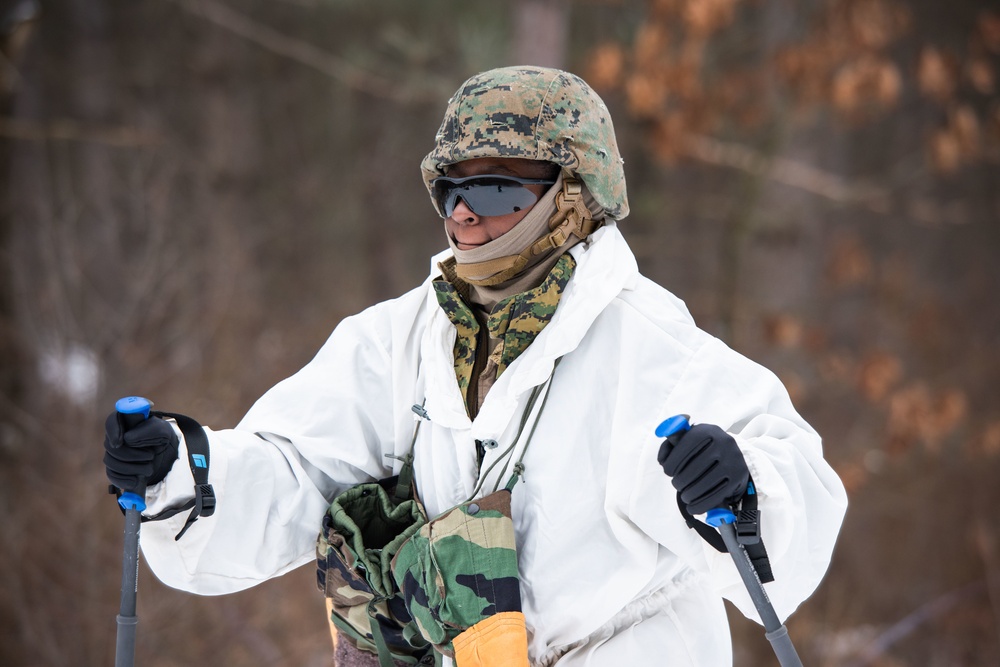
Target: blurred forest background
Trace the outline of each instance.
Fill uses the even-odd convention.
[[[418,284],[445,239],[419,178],[418,163],[431,146],[447,98],[469,74],[508,63],[554,65],[579,73],[598,89],[613,112],[626,165],[632,214],[621,226],[646,274],[684,299],[701,325],[780,375],[805,417],[824,435],[827,455],[848,486],[852,503],[827,580],[789,622],[791,635],[808,666],[1000,665],[1000,520],[996,517],[1000,438],[1000,6],[972,0],[519,0],[505,3],[385,0],[17,0],[0,2],[0,480],[0,664],[11,667],[112,665],[119,596],[122,518],[107,491],[101,460],[104,417],[121,395],[140,394],[219,429],[234,424],[261,393],[308,361],[340,319]],[[332,663],[322,600],[309,567],[232,597],[200,598],[165,588],[141,565],[137,665],[318,666]],[[775,665],[761,628],[733,616],[737,666]]]

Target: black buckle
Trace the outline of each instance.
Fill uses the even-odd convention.
[[[211,484],[199,484],[195,486],[195,498],[193,502],[193,507],[184,525],[178,534],[174,538],[176,542],[185,534],[188,529],[198,518],[211,516],[214,512],[216,504],[216,500],[213,489]]]
[[[759,544],[761,540],[760,534],[759,511],[755,509],[743,509],[738,512],[736,526],[736,530],[738,542],[743,545],[748,545]]]
[[[213,488],[211,484],[201,484],[196,487],[195,512],[195,516],[208,517],[213,515],[216,507],[216,499]]]

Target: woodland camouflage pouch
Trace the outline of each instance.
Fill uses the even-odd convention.
[[[505,487],[479,499],[466,501],[428,522],[424,508],[415,498],[411,482],[414,441],[397,478],[354,486],[336,498],[325,515],[317,546],[319,588],[326,594],[331,624],[357,648],[378,654],[381,667],[392,667],[392,660],[409,664],[436,662],[440,654],[455,658],[457,667],[528,667],[527,631],[521,604],[515,534],[511,511],[511,493],[523,472],[527,441]],[[543,385],[537,385],[529,398],[517,436],[505,454],[513,452]],[[413,406],[418,416],[423,406]]]
[[[477,500],[465,502],[422,526],[399,549],[392,561],[392,572],[402,593],[407,610],[421,633],[441,653],[455,658],[457,665],[527,665],[527,636],[521,606],[515,538],[510,506],[511,490],[515,477],[507,487]]]
[[[317,542],[318,587],[326,596],[330,620],[342,636],[362,650],[379,654],[382,661],[389,655],[398,662],[416,664],[431,654],[431,648],[418,632],[391,575],[390,564],[399,547],[426,523],[425,513],[418,501],[411,498],[401,500],[395,493],[397,478],[393,477],[383,481],[356,485],[336,498],[325,515]]]

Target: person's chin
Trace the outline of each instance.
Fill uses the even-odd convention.
[[[463,251],[472,250],[480,247],[484,244],[477,244],[463,243],[461,242],[455,241],[455,245],[458,249]]]

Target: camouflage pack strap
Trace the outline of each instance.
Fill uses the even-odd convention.
[[[512,475],[505,487],[507,490],[512,492],[517,482],[523,474],[524,470],[523,460],[525,456],[527,449],[531,442],[538,424],[541,414],[544,410],[550,392],[547,389],[541,405],[529,433],[524,447],[517,461],[514,466]],[[553,370],[548,382],[544,385],[548,388],[550,385],[556,368],[561,360],[561,358],[554,362]],[[521,428],[523,429],[524,421],[522,420]]]
[[[536,386],[529,397],[516,433],[510,446],[502,452],[486,471],[482,474],[479,482],[466,502],[472,501],[481,490],[483,483],[495,466],[504,460],[504,466],[498,476],[498,480],[492,492],[496,492],[499,488],[499,480],[502,479],[510,462],[508,456],[515,448],[519,441],[539,395],[543,389],[547,389],[541,405],[538,410],[522,451],[513,469],[513,475],[504,487],[511,492],[518,478],[523,474],[524,469],[523,460],[536,428],[541,414],[544,409],[549,394],[547,390],[551,383],[555,370],[561,359],[556,359],[553,366],[552,372],[546,382]]]
[[[548,387],[551,382],[552,376],[551,374],[547,381],[535,387],[529,397],[517,431],[511,443],[480,476],[479,481],[466,502],[473,500],[481,491],[484,483],[494,468],[503,460],[504,466],[499,475],[497,484],[492,491],[496,492],[499,488],[499,478],[503,477],[510,460],[507,455],[512,453],[519,441],[539,395],[543,389]],[[546,392],[545,398],[536,414],[536,418],[520,456],[514,467],[515,475],[519,476],[523,471],[522,461],[535,429],[539,417],[547,399],[548,392]],[[516,479],[512,478],[507,486],[508,490],[512,488]],[[553,374],[559,362],[558,358],[553,367]]]
[[[388,599],[384,597],[375,597],[369,603],[367,607],[367,612],[370,620],[371,632],[376,649],[380,667],[396,667],[391,652],[386,641],[380,625],[377,619],[377,612],[376,605]]]
[[[425,407],[426,398],[420,405],[414,404],[411,409],[418,418],[408,451],[405,455],[401,456],[386,453],[385,457],[401,461],[403,464],[398,475],[398,480],[392,496],[399,502],[411,499],[413,492],[412,484],[413,480],[413,473],[414,449],[420,426],[423,420],[429,419]]]
[[[517,275],[527,264],[530,258],[549,250],[563,246],[572,234],[583,240],[598,227],[600,223],[595,222],[589,209],[586,205],[581,182],[571,176],[563,179],[563,190],[556,195],[557,211],[549,222],[550,233],[535,242],[519,254],[476,263],[456,264],[455,269],[458,276],[464,280],[483,286],[490,286],[502,283]],[[476,279],[475,276],[490,275],[488,279]]]

